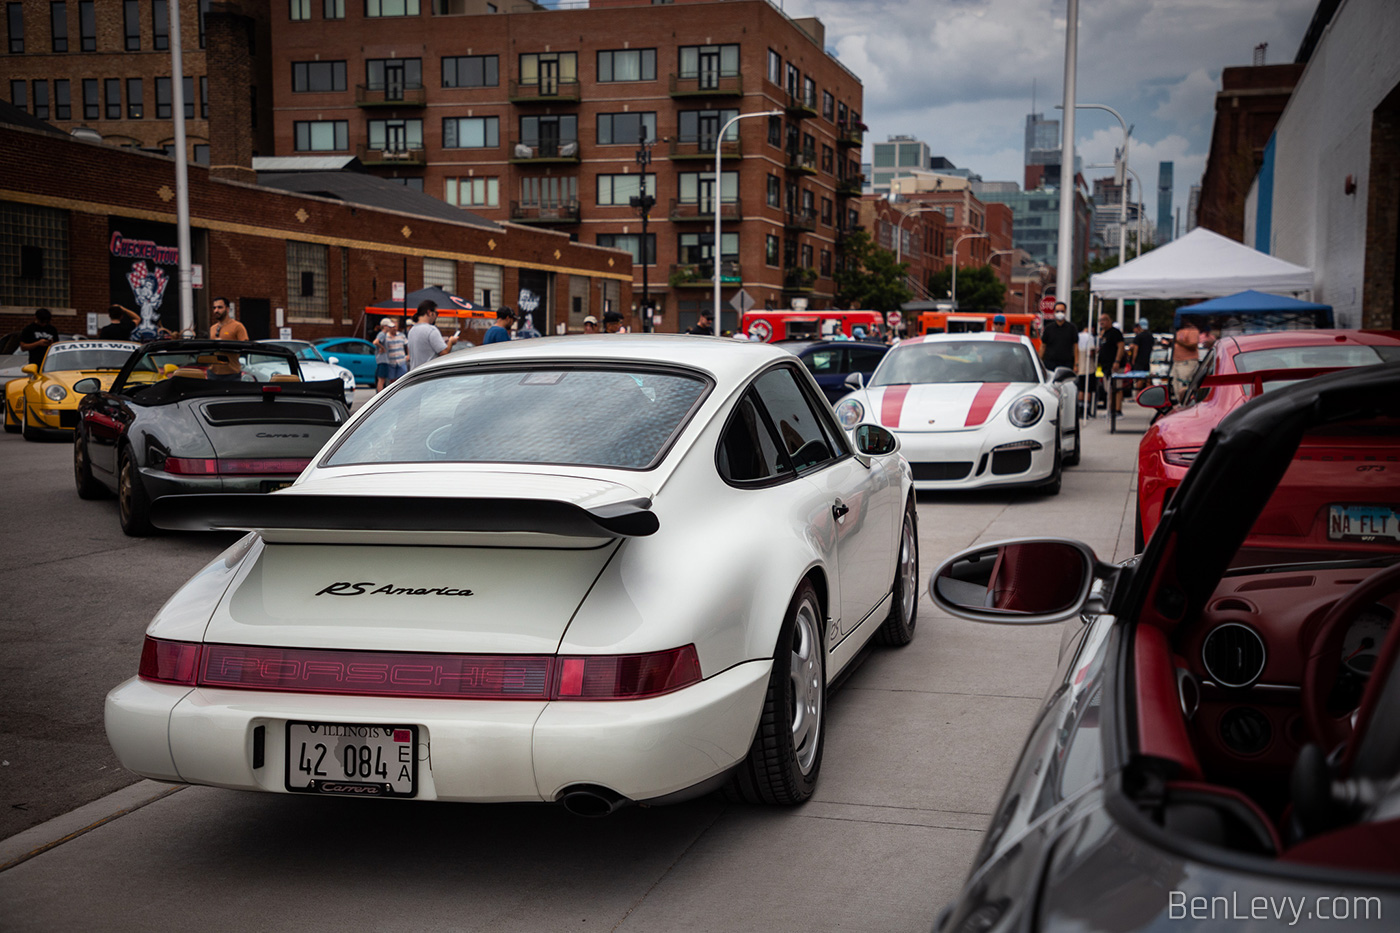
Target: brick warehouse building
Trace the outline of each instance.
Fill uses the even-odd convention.
[[[196,321],[204,332],[210,295],[233,298],[252,336],[276,335],[278,307],[297,338],[312,339],[358,331],[365,307],[390,296],[391,282],[405,279],[410,292],[450,274],[464,296],[487,289],[494,295],[516,295],[525,287],[539,290],[558,315],[535,314],[536,327],[550,334],[560,322],[578,328],[585,313],[601,314],[606,306],[626,307],[631,299],[632,266],[626,252],[571,242],[565,234],[514,225],[436,219],[210,177],[207,168],[189,167],[193,262],[202,265],[204,287],[195,291]],[[103,312],[113,301],[137,309],[136,285],[149,283],[163,295],[162,317],[173,322],[178,290],[176,267],[165,259],[175,246],[174,161],[166,157],[79,140],[50,132],[0,125],[0,332],[16,331],[31,320],[34,307],[50,307],[62,332],[86,333],[89,312]]]
[[[648,285],[662,331],[685,329],[711,301],[713,146],[721,124],[734,114],[779,109],[783,117],[740,121],[722,145],[720,260],[725,306],[741,286],[763,307],[784,307],[798,295],[823,308],[832,301],[839,234],[858,223],[861,82],[825,51],[820,21],[791,19],[766,0],[685,0],[658,6],[644,0],[594,0],[588,9],[482,13],[476,0],[368,0],[364,5],[294,1],[274,7],[273,41],[276,155],[354,154],[375,171],[492,219],[562,230],[580,242],[625,248],[635,256],[633,294],[641,298],[642,222],[630,200],[642,190],[638,153],[643,132],[653,140],[644,188],[655,200],[647,228]]]

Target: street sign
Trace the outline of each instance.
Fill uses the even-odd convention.
[[[292,340],[292,328],[288,327],[279,327],[279,339],[284,340]]]
[[[886,320],[887,326],[893,328],[898,327],[902,322],[902,318],[900,312],[895,311],[887,312]]]
[[[402,302],[405,298],[405,283],[401,281],[396,281],[391,283],[391,300]]]
[[[1040,301],[1040,311],[1042,315],[1049,315],[1053,314],[1056,299],[1054,295],[1048,295],[1042,297]]]
[[[754,307],[756,303],[752,296],[747,293],[747,291],[741,288],[731,299],[729,303],[732,307],[742,315],[746,313]]]
[[[203,270],[201,264],[191,264],[190,271],[191,287],[196,289],[203,288]]]

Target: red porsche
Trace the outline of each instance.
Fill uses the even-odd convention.
[[[1161,411],[1140,443],[1135,545],[1140,554],[1207,437],[1228,413],[1269,390],[1336,369],[1400,360],[1400,331],[1300,330],[1221,337],[1200,367],[1179,403],[1174,408],[1163,387],[1149,387],[1138,395],[1139,404]],[[1360,449],[1354,441],[1335,449],[1301,449],[1283,482],[1298,489],[1295,514],[1265,514],[1252,534],[1291,539],[1294,547],[1302,547],[1318,533],[1328,536],[1318,522],[1365,520],[1359,514],[1352,516],[1344,507],[1333,517],[1326,475],[1337,468],[1370,470],[1378,483],[1395,483],[1400,469],[1400,447],[1393,438],[1379,438]]]

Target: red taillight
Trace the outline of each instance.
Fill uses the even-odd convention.
[[[693,644],[667,651],[636,655],[567,657],[560,659],[560,677],[556,695],[557,699],[634,699],[668,693],[701,681],[701,676],[697,653]]]
[[[1190,467],[1198,455],[1200,448],[1169,448],[1162,451],[1163,459],[1170,465],[1182,467]]]
[[[219,473],[219,461],[211,458],[183,458],[167,457],[164,463],[164,468],[166,472],[179,475],[213,475]]]
[[[138,674],[141,679],[150,681],[187,686],[193,686],[196,682],[200,645],[191,643],[163,640],[147,636],[143,645]]]
[[[258,474],[299,474],[307,465],[311,458],[247,459],[178,458],[172,457],[165,460],[164,467],[166,472],[179,475],[235,475]]]

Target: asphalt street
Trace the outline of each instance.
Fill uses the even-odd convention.
[[[742,806],[711,797],[672,807],[626,809],[604,819],[580,819],[555,806],[384,803],[250,794],[148,782],[120,769],[102,730],[105,691],[135,672],[145,624],[165,599],[235,535],[122,536],[113,501],[84,502],[74,494],[70,446],[0,435],[4,561],[0,583],[0,928],[7,931],[327,929],[545,931],[923,931],[959,887],[1055,667],[1061,627],[984,626],[939,616],[922,594],[916,640],[904,649],[875,648],[832,697],[822,777],[814,799],[795,810]],[[1029,535],[1078,538],[1108,561],[1132,554],[1136,433],[1113,434],[1102,419],[1086,423],[1083,463],[1066,471],[1063,492],[1054,498],[1020,491],[919,497],[921,579],[948,555],[973,543]],[[1145,429],[1148,415],[1138,408],[1119,424],[1129,431]]]

